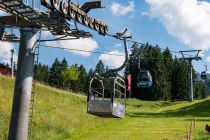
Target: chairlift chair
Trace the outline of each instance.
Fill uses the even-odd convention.
[[[146,70],[144,71],[140,71],[137,78],[137,86],[141,88],[148,88],[152,87],[153,81],[152,82],[152,77],[149,71],[150,70]]]
[[[87,112],[94,115],[106,117],[115,117],[124,118],[125,114],[126,93],[126,87],[125,83],[124,78],[119,75],[117,75],[114,77],[106,77],[108,78],[101,77],[97,74],[94,75],[96,76],[93,76],[90,82],[89,89],[88,97],[88,101]],[[112,89],[108,89],[104,88],[104,80],[108,80],[112,82]],[[105,90],[112,90],[112,93],[110,98],[105,98]],[[99,87],[94,87],[94,81],[98,83],[101,86]]]
[[[99,74],[94,74],[94,75],[90,81],[88,97],[87,98],[87,113],[99,116],[106,117],[113,117],[124,118],[125,116],[126,96],[126,89],[125,78],[118,74],[118,72],[122,70],[127,65],[128,61],[127,40],[127,38],[131,38],[131,36],[127,37],[128,36],[124,36],[127,30],[127,29],[122,33],[117,33],[114,37],[116,38],[124,41],[125,56],[125,60],[123,64],[123,65],[118,68],[114,69],[110,69],[102,76],[97,75]],[[112,81],[112,85],[111,89],[107,89],[107,87],[104,87],[104,80]],[[106,90],[111,90],[111,96],[110,98],[106,98],[104,94]],[[94,86],[94,81],[99,83],[97,84],[102,86],[98,87]]]

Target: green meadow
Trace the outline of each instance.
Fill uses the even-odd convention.
[[[125,119],[113,118],[104,118],[86,114],[86,97],[82,95],[78,95],[73,93],[60,90],[40,84],[36,84],[37,91],[35,94],[35,106],[32,133],[32,140],[100,140],[182,140],[186,139],[187,132],[189,131],[190,124],[193,117],[196,117],[196,126],[193,132],[192,138],[195,140],[210,140],[210,133],[205,132],[205,125],[210,123],[210,98],[203,100],[197,100],[191,103],[187,102],[143,101],[135,99],[127,99],[126,114]],[[0,140],[7,139],[13,95],[14,80],[10,78],[0,76]]]

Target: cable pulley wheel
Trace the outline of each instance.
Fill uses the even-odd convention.
[[[59,11],[60,9],[60,2],[61,4],[60,0],[52,0],[53,7],[57,10]]]
[[[76,15],[76,12],[74,10],[70,9],[69,10],[69,16],[73,19],[75,19]]]
[[[94,26],[94,28],[96,31],[100,31],[100,24],[99,23],[95,21]]]
[[[90,28],[93,29],[94,29],[94,22],[95,24],[94,19],[90,18],[89,25]]]
[[[77,19],[79,23],[83,23],[83,16],[81,14],[77,13]]]
[[[105,26],[100,25],[100,31],[103,35],[105,32]]]
[[[61,10],[65,16],[66,14],[67,16],[68,10],[68,4],[65,2],[61,2]]]
[[[89,24],[90,19],[86,16],[83,18],[83,22],[87,27]]]
[[[109,27],[105,26],[104,27],[105,31],[104,29],[104,34],[107,34],[108,32],[108,28]]]

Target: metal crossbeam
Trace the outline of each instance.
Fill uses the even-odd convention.
[[[180,51],[181,55],[182,53],[183,59],[187,59],[190,60],[188,59],[195,60],[200,60],[201,58],[200,56],[199,58],[199,53],[203,50],[189,50],[185,51]],[[184,53],[194,53],[192,52],[196,52],[196,55],[193,57],[186,57],[186,54]]]
[[[95,1],[91,2],[87,2],[82,5],[81,9],[86,13],[87,13],[92,9],[101,8],[105,8],[102,6],[102,2],[100,1]]]
[[[21,41],[20,40],[20,37],[14,34],[8,32],[4,32],[4,34],[2,40],[3,41],[17,42]]]
[[[22,2],[18,0],[2,0],[0,3],[0,8],[7,12],[8,13],[12,15],[10,16],[6,16],[0,17],[0,26],[3,27],[8,27],[12,26],[23,28],[32,28],[43,29],[43,28],[48,30],[54,35],[64,35],[78,37],[76,38],[91,36],[91,34],[90,33],[79,30],[74,29],[70,29],[70,25],[64,17],[60,16],[59,12],[56,11],[44,12],[37,11],[26,5]]]

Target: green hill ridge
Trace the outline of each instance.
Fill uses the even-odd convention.
[[[185,102],[176,102],[152,101],[144,101],[133,99],[127,100],[126,115],[126,119],[112,118],[104,118],[90,115],[86,113],[86,98],[85,96],[60,90],[41,84],[36,84],[37,91],[35,95],[35,108],[33,126],[32,140],[66,140],[70,139],[75,140],[175,140],[186,139],[186,135],[189,130],[191,119],[196,116],[196,127],[193,131],[193,139],[204,140],[210,139],[210,135],[205,130],[205,124],[210,124],[210,98],[203,100],[197,100],[191,103]],[[14,80],[7,77],[0,76],[0,140],[7,139],[8,131],[13,95]]]

